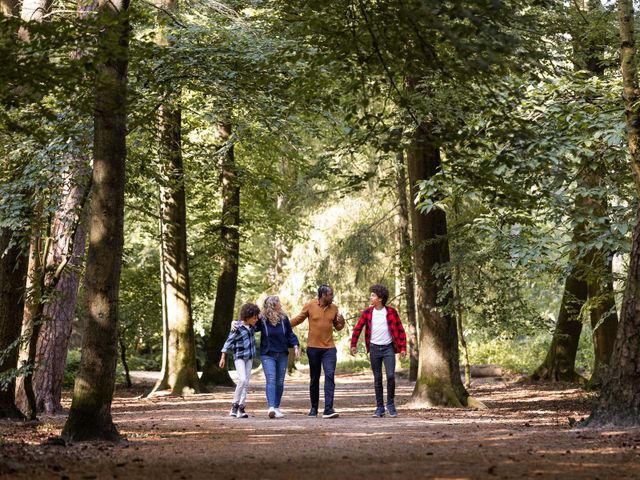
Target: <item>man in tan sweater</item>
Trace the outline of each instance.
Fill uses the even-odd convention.
[[[340,415],[333,409],[333,404],[335,385],[334,377],[337,360],[337,351],[333,339],[333,329],[339,330],[343,329],[345,324],[343,316],[338,312],[338,307],[333,303],[333,290],[329,285],[323,284],[318,287],[318,298],[307,302],[300,313],[291,319],[291,323],[294,327],[309,319],[309,325],[307,345],[307,352],[310,370],[310,393],[311,407],[308,416],[317,418],[319,399],[319,385],[321,373],[324,369],[325,379],[324,389],[325,397],[325,406],[322,418],[336,418]]]

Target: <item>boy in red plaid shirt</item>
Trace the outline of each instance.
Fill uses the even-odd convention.
[[[355,355],[357,351],[357,343],[363,328],[365,329],[365,341],[366,349],[370,356],[371,365],[374,376],[374,385],[377,407],[373,417],[383,417],[385,413],[382,378],[382,364],[384,363],[387,381],[387,411],[392,418],[398,416],[394,401],[395,393],[395,354],[399,352],[403,359],[406,354],[406,335],[398,313],[393,307],[385,306],[389,296],[388,288],[376,283],[369,288],[371,306],[363,311],[359,320],[354,328],[351,341],[351,354]]]

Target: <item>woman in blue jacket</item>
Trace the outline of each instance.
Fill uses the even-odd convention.
[[[296,359],[300,358],[299,340],[293,332],[289,317],[283,312],[279,298],[275,296],[268,296],[265,301],[263,309],[255,328],[261,333],[260,350],[261,360],[266,380],[266,396],[268,404],[268,418],[281,418],[285,416],[279,409],[284,388],[284,382],[288,361],[289,348],[294,347]]]

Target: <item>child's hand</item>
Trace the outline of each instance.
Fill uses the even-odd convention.
[[[224,368],[225,365],[226,355],[223,353],[221,356],[219,363],[219,367],[222,368]]]
[[[352,347],[350,350],[351,355],[354,356],[355,356],[357,352],[357,348],[356,347]]]
[[[294,350],[295,354],[295,358],[298,359],[299,359],[301,355],[300,350],[301,349],[297,346],[295,346]]]

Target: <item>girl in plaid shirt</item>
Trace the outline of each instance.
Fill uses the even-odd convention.
[[[231,331],[223,347],[219,364],[220,368],[224,368],[226,359],[226,354],[229,350],[233,350],[234,354],[234,361],[238,378],[238,382],[236,387],[231,410],[229,415],[238,418],[246,418],[249,416],[245,411],[245,402],[250,380],[253,359],[256,355],[255,331],[254,327],[257,321],[260,310],[258,306],[254,304],[248,303],[241,306],[240,314],[240,320],[243,324],[238,328]]]

